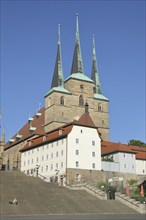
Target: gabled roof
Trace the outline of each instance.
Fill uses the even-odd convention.
[[[145,147],[135,146],[130,145],[126,144],[117,143],[105,141],[103,141],[101,147],[102,145],[101,149],[101,153],[102,155],[103,156],[114,153],[120,152],[131,153],[135,154],[136,158],[136,159],[141,160],[146,160],[146,149]]]
[[[35,135],[40,135],[44,133],[44,127],[43,129],[44,119],[44,108],[43,108],[38,112],[36,112],[40,114],[35,114],[32,118],[33,120],[31,122],[31,126],[37,129],[30,131],[30,124],[29,120],[15,135],[10,139],[12,139],[15,141],[10,143],[10,141],[8,141],[5,145],[5,150],[7,150],[7,149],[12,147],[19,143],[24,141],[25,140],[29,138],[31,138]],[[20,136],[19,137],[19,138],[16,137]]]
[[[56,140],[56,141],[65,137],[70,133],[74,125],[80,126],[84,126],[93,128],[98,129],[96,127],[89,114],[88,113],[84,113],[78,120],[74,120],[73,122],[69,123],[68,124],[58,128],[54,129],[54,130],[44,134],[29,141],[28,142],[21,151],[23,152],[24,151],[29,150],[43,144],[46,144]],[[100,136],[100,134],[97,130],[98,134],[99,133]],[[45,135],[45,139],[43,138]],[[31,142],[31,144],[28,143]]]
[[[129,148],[127,144],[115,143],[113,142],[103,141],[102,144],[101,152],[102,156],[113,153],[120,152],[130,153],[137,154]]]
[[[75,119],[74,123],[80,125],[91,127],[96,127],[92,119],[89,114],[85,113],[82,115],[81,116],[77,122]]]
[[[56,141],[65,137],[69,134],[72,129],[73,125],[67,125],[69,126],[61,127],[55,130],[40,136],[40,137],[35,138],[29,141],[28,142],[21,151],[21,152],[29,150],[36,147],[40,145],[49,143],[55,140],[56,140]],[[31,144],[28,143],[31,142]],[[45,135],[45,140],[44,138]]]

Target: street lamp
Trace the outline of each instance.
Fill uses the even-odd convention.
[[[38,172],[40,165],[36,165],[36,177],[38,177]]]

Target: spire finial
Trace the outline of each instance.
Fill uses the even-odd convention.
[[[60,45],[60,24],[58,24],[58,42]]]
[[[79,30],[78,19],[79,15],[80,14],[76,13],[76,34],[78,34]]]

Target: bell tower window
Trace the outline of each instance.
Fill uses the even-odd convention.
[[[101,112],[102,112],[102,106],[100,102],[98,105],[98,111]]]
[[[80,95],[79,98],[79,106],[84,106],[84,100],[82,95]]]
[[[60,100],[60,104],[63,105],[64,105],[64,96],[61,96]]]

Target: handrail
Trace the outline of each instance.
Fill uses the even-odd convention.
[[[43,177],[43,179],[48,179],[46,177],[38,173],[38,177],[39,176]]]

